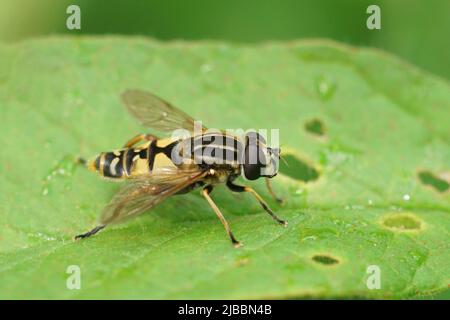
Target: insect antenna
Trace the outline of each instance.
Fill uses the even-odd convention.
[[[281,145],[280,148],[274,149],[271,150],[277,150],[277,152],[278,158],[282,160],[285,164],[285,165],[289,167],[289,165],[286,159],[282,156],[281,151]]]
[[[284,158],[281,154],[280,157],[280,159],[283,160],[283,161],[288,168],[289,166],[289,164],[285,158],[285,156]]]

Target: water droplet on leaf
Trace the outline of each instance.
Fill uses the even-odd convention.
[[[316,89],[321,99],[325,101],[330,99],[333,95],[336,89],[336,85],[332,80],[328,79],[323,76],[322,76],[317,79],[316,85]]]
[[[208,64],[203,64],[200,69],[201,69],[201,72],[206,73],[208,73],[212,71],[213,69],[212,65]]]
[[[72,176],[76,168],[76,160],[70,156],[66,156],[58,162],[50,171],[46,177],[44,178],[42,191],[41,194],[46,197],[50,192],[51,186],[58,177],[62,177],[67,178]],[[66,189],[71,188],[66,185],[65,187]]]

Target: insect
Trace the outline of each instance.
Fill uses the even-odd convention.
[[[277,161],[280,157],[280,150],[267,147],[264,138],[255,132],[248,132],[243,139],[220,131],[210,132],[203,126],[196,134],[194,119],[165,101],[149,92],[138,90],[126,90],[121,97],[126,109],[144,126],[166,134],[182,129],[189,133],[188,137],[173,135],[168,138],[161,139],[151,134],[140,134],[132,138],[119,150],[101,153],[92,160],[79,160],[89,169],[98,173],[103,177],[118,181],[126,181],[125,185],[118,192],[104,209],[99,218],[99,225],[84,234],[77,235],[75,239],[88,238],[107,226],[144,213],[171,196],[188,192],[196,188],[202,188],[201,193],[221,221],[231,241],[237,248],[240,244],[233,234],[228,223],[210,195],[216,184],[225,184],[231,191],[250,193],[270,216],[280,224],[286,226],[286,222],[278,218],[256,191],[250,187],[237,185],[233,181],[241,175],[248,180],[254,180],[264,176],[270,194],[280,202],[273,191],[269,179],[277,175]]]

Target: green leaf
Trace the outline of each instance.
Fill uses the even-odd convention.
[[[450,192],[450,89],[447,82],[425,73],[381,52],[350,47],[326,41],[309,41],[246,46],[221,43],[157,42],[142,38],[96,37],[59,38],[55,37],[0,46],[1,179],[0,184],[0,298],[281,298],[294,297],[334,298],[339,297],[400,298],[437,293],[447,288],[450,277]],[[286,203],[283,207],[272,201],[262,181],[251,183],[277,213],[289,222],[287,229],[277,225],[248,194],[231,194],[224,188],[217,188],[212,195],[244,247],[233,249],[215,214],[197,191],[170,199],[148,214],[122,225],[109,228],[89,239],[75,242],[72,237],[93,227],[98,214],[120,186],[73,164],[78,155],[89,157],[101,152],[118,148],[133,135],[144,132],[120,105],[119,94],[128,88],[141,88],[158,94],[211,127],[224,128],[279,128],[282,151],[290,166],[281,163],[281,173],[273,181],[275,190],[284,196]],[[81,290],[70,290],[66,287],[67,267],[77,264],[81,271]],[[368,290],[369,266],[379,266],[381,289]]]

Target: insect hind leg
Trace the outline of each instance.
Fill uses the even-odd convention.
[[[100,231],[107,226],[105,225],[100,225],[98,226],[97,226],[91,230],[83,234],[77,235],[75,236],[75,240],[82,239],[89,237],[93,235],[94,235]]]

